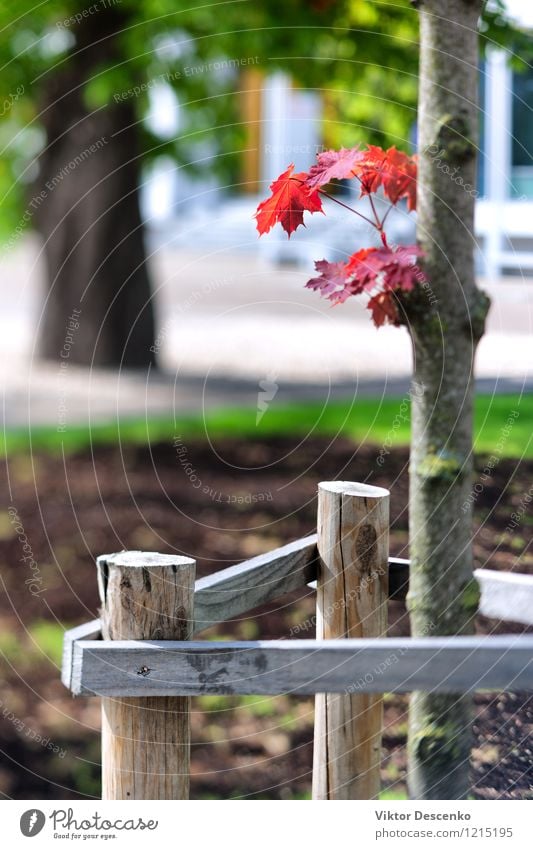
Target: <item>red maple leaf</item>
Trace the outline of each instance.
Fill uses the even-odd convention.
[[[356,147],[349,149],[342,148],[338,151],[331,150],[318,154],[317,158],[317,162],[310,170],[306,183],[311,188],[317,188],[328,183],[333,179],[342,179],[353,177],[357,170],[358,164],[364,161],[365,154]]]
[[[373,247],[359,250],[350,256],[347,265],[347,270],[350,277],[350,286],[351,290],[350,294],[358,294],[366,290],[372,289],[376,285],[378,276],[389,258],[390,250],[383,248],[381,249]]]
[[[321,295],[336,304],[342,303],[352,296],[378,289],[378,294],[387,296],[393,292],[409,291],[414,287],[419,271],[413,260],[422,253],[417,246],[403,246],[395,250],[387,247],[362,249],[354,253],[347,262],[330,263],[324,259],[315,263],[315,268],[321,274],[307,282],[306,287],[319,291]],[[375,295],[371,300],[371,310],[375,309],[377,317],[381,317],[387,313],[391,317],[396,308],[393,298],[379,298]],[[384,324],[384,320],[377,324]]]
[[[355,175],[359,180],[361,184],[361,195],[366,195],[377,191],[382,184],[382,178],[383,166],[387,153],[380,147],[372,145],[368,145],[364,152],[364,159],[359,163],[359,167]]]
[[[416,263],[416,258],[422,256],[423,252],[415,245],[401,246],[392,252],[392,257],[384,264],[383,271],[384,272],[383,283],[384,288],[395,290],[411,291],[414,287],[419,277],[423,275]]]
[[[414,259],[423,253],[415,244],[411,246],[402,246],[394,250],[388,247],[364,249],[355,253],[349,258],[347,266],[347,273],[351,278],[350,287],[355,285],[353,294],[373,288],[378,282],[384,289],[409,291],[414,287],[416,280],[416,275],[420,273]]]
[[[337,151],[331,150],[318,155],[317,162],[310,170],[306,183],[311,188],[319,188],[334,179],[358,178],[361,184],[361,195],[374,194],[381,186],[385,195],[394,204],[406,196],[409,211],[416,208],[417,156],[409,156],[393,147],[386,150],[374,145],[368,145],[364,151],[356,147]]]
[[[279,221],[289,236],[303,223],[303,212],[306,210],[312,213],[322,211],[322,204],[318,192],[309,188],[305,182],[308,176],[305,172],[293,174],[294,166],[293,164],[271,184],[270,188],[272,193],[271,197],[260,203],[255,214],[257,229],[260,235],[268,232]]]
[[[368,301],[367,308],[372,312],[372,318],[376,327],[379,327],[388,324],[399,326],[400,322],[400,318],[397,306],[392,292],[379,292]]]
[[[320,272],[319,276],[311,279],[306,283],[306,287],[320,292],[321,296],[333,299],[332,295],[339,294],[339,287],[343,288],[346,284],[347,280],[347,263],[343,262],[332,263],[325,260],[315,261],[315,268],[317,272]]]
[[[384,192],[394,205],[403,197],[407,198],[408,210],[415,210],[416,204],[417,156],[411,157],[393,147],[387,151],[387,156],[383,168],[383,176],[382,180]]]
[[[407,198],[407,205],[409,210],[414,210],[416,206],[417,156],[409,156],[393,147],[385,151],[378,146],[368,145],[365,155],[365,160],[361,162],[356,174],[361,182],[361,194],[365,195],[376,191],[381,186],[385,195],[394,205],[402,198]]]

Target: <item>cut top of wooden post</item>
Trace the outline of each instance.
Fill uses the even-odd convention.
[[[378,637],[386,633],[386,612],[388,573],[389,490],[383,488],[354,482],[336,481],[319,483],[318,524],[318,549],[320,554],[322,579],[319,588],[317,618],[317,635],[327,639],[343,637]]]
[[[391,495],[388,489],[362,483],[346,481],[333,481],[329,482],[319,482],[319,489],[328,492],[335,493],[339,495],[356,496],[364,498],[375,499],[387,498]]]
[[[117,640],[140,639],[173,640],[187,640],[191,638],[193,629],[192,617],[195,573],[195,560],[187,557],[149,552],[128,551],[109,555],[103,555],[97,559],[99,593],[102,604],[102,634],[105,639]]]

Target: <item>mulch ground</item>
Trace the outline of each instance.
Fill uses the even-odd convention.
[[[12,457],[3,468],[1,486],[12,498],[0,516],[0,647],[5,657],[0,673],[0,746],[4,755],[0,767],[0,792],[11,798],[80,798],[99,795],[99,707],[95,699],[73,700],[59,682],[56,662],[58,626],[68,627],[96,616],[98,604],[94,558],[99,554],[128,548],[184,553],[196,557],[201,576],[314,531],[316,519],[316,490],[319,480],[345,479],[370,482],[391,489],[391,554],[407,557],[407,451],[393,450],[381,468],[376,462],[379,448],[355,445],[348,440],[311,437],[302,442],[282,437],[263,442],[222,439],[213,443],[190,439],[176,447],[171,434],[167,443],[146,447],[103,447],[66,457],[42,454]],[[307,698],[203,697],[195,700],[193,717],[192,798],[305,798],[309,794],[312,762],[313,700]],[[533,717],[531,697],[521,693],[476,695],[472,768],[473,795],[478,798],[533,798],[533,763],[530,735]],[[475,564],[486,568],[533,572],[532,516],[526,509],[514,531],[505,530],[533,480],[533,462],[499,461],[476,500]],[[238,639],[283,637],[314,611],[311,595],[295,594],[215,632]],[[407,698],[386,696],[383,766],[383,787],[400,792],[404,787]],[[408,623],[404,607],[396,601],[390,609],[391,634],[408,634]],[[481,633],[521,632],[522,626],[479,619]],[[21,548],[21,525],[30,550]]]

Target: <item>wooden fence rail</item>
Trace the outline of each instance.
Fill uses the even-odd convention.
[[[276,566],[277,561],[285,558],[285,551],[297,549],[310,564],[302,571],[298,568],[287,584],[277,584],[276,595],[272,595],[272,587],[268,586],[268,596],[263,585],[258,580],[256,597],[263,599],[256,606],[272,601],[290,591],[308,586],[315,588],[316,534],[271,552],[196,581],[195,590],[195,609],[201,609],[201,621],[195,616],[194,635],[198,634],[212,625],[235,618],[244,612],[239,606],[223,608],[220,599],[227,589],[226,574],[235,582],[233,593],[240,594],[238,577],[242,568],[246,576],[250,564],[256,560]],[[480,585],[481,593],[479,613],[490,618],[533,626],[533,575],[501,572],[479,569],[474,574]],[[73,675],[74,651],[82,652],[88,647],[87,642],[101,639],[101,624],[99,618],[65,631],[62,670],[62,683],[77,695],[86,691],[78,688],[81,683],[78,677]],[[405,599],[408,588],[409,560],[390,557],[389,562],[389,598],[399,600]],[[212,610],[217,609],[217,616],[213,619],[205,615],[210,606],[207,597],[211,592],[217,600],[212,606]],[[405,638],[406,645],[410,645],[410,638]],[[78,668],[81,661],[76,659],[75,663]]]
[[[533,690],[533,635],[506,635],[495,637],[448,637],[368,639],[253,641],[248,642],[98,641],[78,641],[75,651],[71,688],[74,695],[119,696],[163,696],[225,694],[284,694],[409,692],[415,690],[450,692],[485,690]]]
[[[387,556],[387,491],[354,483],[320,484],[318,533],[195,581],[193,589],[194,560],[137,551],[98,557],[99,586],[103,605],[103,617],[65,632],[62,680],[74,695],[100,695],[104,703],[103,798],[187,798],[189,774],[189,696],[200,694],[317,694],[313,798],[374,798],[379,791],[379,755],[381,744],[381,693],[410,691],[469,692],[476,690],[533,690],[533,636],[385,638],[385,601],[405,598],[408,589],[409,561]],[[316,639],[243,642],[197,641],[196,636],[211,626],[241,618],[255,608],[274,601],[295,590],[317,592]],[[475,574],[481,589],[480,614],[497,619],[533,626],[533,576],[478,569]],[[313,630],[315,617],[302,625],[302,631]]]

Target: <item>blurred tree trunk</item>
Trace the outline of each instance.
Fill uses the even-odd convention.
[[[131,99],[91,111],[84,100],[84,86],[103,66],[120,62],[117,34],[125,24],[119,7],[86,18],[75,27],[76,45],[74,54],[60,70],[51,72],[45,78],[42,102],[42,117],[46,132],[46,146],[40,157],[40,170],[33,197],[43,194],[34,217],[43,239],[48,279],[48,289],[41,319],[39,345],[41,356],[57,360],[64,345],[69,319],[74,310],[79,310],[79,326],[72,335],[69,352],[70,362],[88,365],[141,367],[153,362],[154,320],[139,204],[139,156],[136,118]]]
[[[482,0],[449,0],[444,11],[441,0],[421,0],[421,53],[419,104],[419,152],[418,241],[425,254],[421,264],[428,286],[406,304],[415,360],[412,400],[412,438],[410,468],[410,528],[411,568],[408,601],[413,636],[472,634],[478,602],[478,588],[472,574],[472,521],[470,499],[472,469],[473,362],[478,342],[483,333],[489,299],[476,288],[473,257],[474,238],[473,223],[476,175],[478,62],[478,23]],[[460,695],[414,693],[411,700],[410,711],[408,783],[411,797],[425,799],[454,799],[468,796],[471,737],[471,698]],[[436,300],[432,306],[427,299],[432,294]]]

